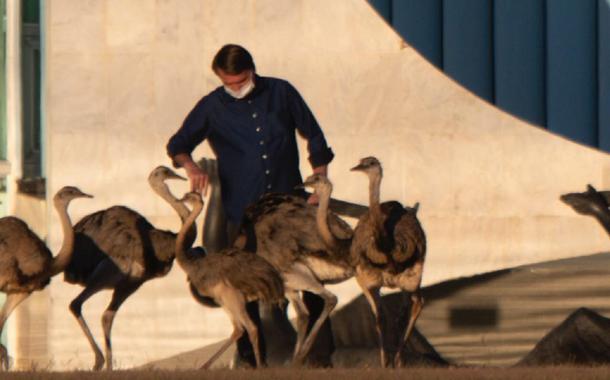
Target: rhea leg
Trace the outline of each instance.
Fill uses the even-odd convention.
[[[88,278],[86,287],[70,304],[69,308],[77,320],[91,347],[95,356],[95,362],[92,370],[100,370],[104,363],[104,357],[99,347],[95,341],[87,324],[82,315],[82,306],[85,301],[98,292],[104,289],[114,287],[124,277],[113,263],[108,260],[103,260],[97,267],[90,277]]]
[[[8,294],[2,309],[0,312],[0,333],[2,333],[5,324],[8,318],[17,306],[28,297],[32,293],[12,293]],[[0,344],[0,369],[8,370],[9,365],[8,354],[6,347]]]
[[[296,320],[297,330],[297,338],[293,353],[293,360],[295,360],[298,354],[301,350],[303,343],[307,333],[308,323],[308,319],[309,313],[303,301],[299,295],[297,291],[287,291],[286,296],[293,306],[297,316],[297,322]]]
[[[402,367],[403,365],[401,353],[407,342],[410,336],[421,311],[423,307],[424,301],[419,291],[417,291],[411,294],[411,307],[408,325],[405,331],[403,338],[400,343],[397,351],[395,355],[394,362],[396,367]]]
[[[244,331],[248,332],[254,350],[257,366],[261,366],[262,362],[260,352],[258,345],[258,331],[255,324],[249,318],[246,308],[246,299],[238,292],[229,288],[225,288],[218,292],[222,295],[217,300],[230,317],[234,327],[234,331],[230,337],[219,349],[212,357],[205,362],[201,369],[209,369],[212,364],[227,350],[230,345],[234,343],[243,335]]]
[[[385,314],[381,302],[380,287],[378,286],[369,287],[359,281],[358,282],[362,289],[364,295],[370,306],[375,319],[375,324],[380,350],[380,358],[382,367],[387,368],[389,364],[386,349],[384,335]]]
[[[111,302],[103,314],[102,319],[102,325],[104,333],[105,343],[105,362],[107,370],[112,370],[112,356],[111,333],[112,326],[114,318],[119,308],[125,300],[141,286],[142,282],[128,282],[116,287],[113,293]]]
[[[206,361],[203,366],[200,367],[200,369],[209,369],[212,364],[217,360],[219,356],[227,350],[230,345],[234,343],[243,335],[244,331],[243,327],[239,326],[234,323],[234,330],[232,334],[228,340],[221,346],[217,352],[213,354],[211,358]]]
[[[295,356],[295,364],[302,364],[310,350],[321,327],[332,311],[337,303],[337,297],[325,288],[317,279],[310,269],[304,265],[300,264],[296,264],[291,268],[290,272],[285,273],[285,287],[291,289],[308,291],[318,295],[324,299],[325,303],[324,308],[305,339],[299,351]]]

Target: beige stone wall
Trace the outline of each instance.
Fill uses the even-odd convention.
[[[129,205],[160,227],[177,230],[178,218],[149,190],[145,176],[158,164],[169,164],[163,146],[197,100],[219,84],[209,69],[211,57],[223,43],[243,43],[254,54],[259,74],[288,78],[301,92],[319,120],[337,156],[330,169],[337,197],[363,203],[367,201],[365,177],[347,171],[362,156],[377,155],[385,166],[382,198],[421,203],[420,216],[429,240],[428,262],[424,279],[425,284],[516,265],[607,250],[608,240],[593,220],[578,216],[558,201],[560,193],[580,190],[588,183],[607,188],[609,155],[583,147],[517,120],[472,95],[438,71],[398,37],[364,0],[296,0],[279,2],[272,0],[56,0],[46,3],[44,39],[46,150],[49,197],[63,185],[72,184],[96,196],[95,200],[75,202],[70,211],[75,221],[91,211],[117,204]],[[168,277],[150,282],[127,301],[115,320],[114,341],[116,365],[123,368],[189,350],[228,335],[230,330],[223,313],[198,306],[188,294],[183,273],[176,266]],[[89,348],[67,308],[81,288],[64,284],[58,276],[51,285],[48,342],[49,361],[57,368],[86,368],[94,361]],[[86,302],[83,312],[101,343],[100,315],[110,298],[106,291]],[[48,211],[50,245],[56,249],[61,244],[61,229]],[[338,287],[342,303],[358,292],[352,282]],[[310,172],[303,152],[303,173]],[[203,148],[196,155],[210,153]]]

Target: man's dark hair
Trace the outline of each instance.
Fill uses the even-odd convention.
[[[215,56],[212,63],[212,68],[215,73],[219,69],[230,75],[234,75],[239,74],[247,70],[255,71],[255,66],[251,55],[246,49],[239,45],[231,44],[227,44],[220,49]]]

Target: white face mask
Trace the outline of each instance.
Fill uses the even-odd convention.
[[[229,86],[224,86],[225,91],[232,97],[237,99],[241,99],[248,95],[254,88],[254,83],[251,77],[248,82],[249,83],[244,84],[239,90],[235,91],[228,87]]]

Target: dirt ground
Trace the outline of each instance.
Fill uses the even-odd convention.
[[[440,380],[455,379],[494,379],[527,380],[576,379],[580,380],[591,379],[610,379],[610,366],[597,367],[500,368],[490,368],[492,367],[433,369],[420,368],[399,370],[369,369],[326,369],[322,370],[296,369],[232,370],[188,371],[149,370],[102,372],[79,371],[71,372],[22,372],[0,373],[0,379],[13,380],[37,380],[41,379],[74,380],[121,380],[125,379],[158,380],[220,379],[227,380],[246,379],[250,380],[285,379],[320,380],[330,379],[334,380],[413,379],[436,379]]]

